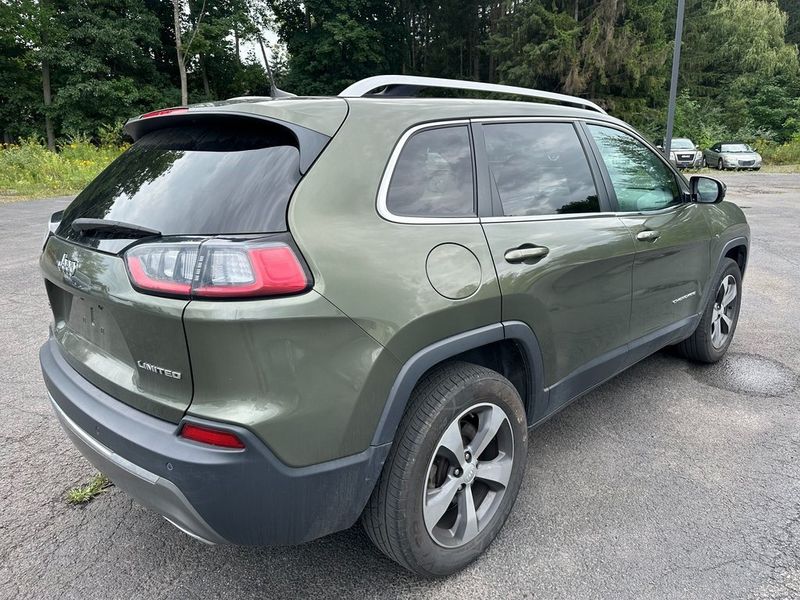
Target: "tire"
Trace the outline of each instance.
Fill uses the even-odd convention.
[[[701,165],[701,168],[708,168],[708,164],[705,157],[703,157]]]
[[[691,360],[707,363],[715,363],[724,356],[733,338],[738,321],[741,302],[742,279],[740,268],[734,260],[726,258],[723,263],[722,269],[714,281],[711,295],[698,325],[692,335],[677,346],[680,353]],[[735,283],[734,297],[726,302],[725,291],[732,282]]]
[[[718,161],[717,167],[720,171],[724,170],[724,164],[722,159],[720,158]]]
[[[412,572],[425,577],[441,577],[459,571],[479,557],[497,536],[513,506],[524,474],[527,450],[527,422],[523,404],[517,391],[508,380],[495,371],[466,362],[451,362],[434,369],[417,384],[400,425],[381,476],[362,516],[362,524],[371,541],[387,556]],[[472,498],[474,507],[483,517],[470,518],[468,498]],[[465,451],[460,464],[448,448]],[[507,482],[505,486],[484,478],[488,475]],[[498,424],[493,438],[491,432],[491,423]],[[478,457],[467,456],[470,450],[478,451]],[[483,433],[489,442],[481,444]]]

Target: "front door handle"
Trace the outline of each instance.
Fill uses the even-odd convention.
[[[660,232],[653,230],[646,230],[639,232],[636,236],[637,240],[644,241],[654,241],[660,237]]]
[[[504,256],[507,262],[512,263],[518,263],[526,260],[539,259],[545,257],[549,252],[549,248],[538,246],[533,246],[531,247],[522,247],[506,251]]]

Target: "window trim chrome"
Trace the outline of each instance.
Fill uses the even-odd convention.
[[[686,202],[679,204],[652,211],[610,211],[586,213],[577,213],[523,216],[522,215],[512,216],[497,216],[483,217],[479,220],[483,223],[522,222],[529,221],[543,221],[577,219],[601,218],[618,217],[616,218],[643,216],[654,216],[671,213],[693,203]]]
[[[524,222],[562,220],[600,218],[616,217],[618,213],[610,212],[592,212],[590,213],[549,214],[541,215],[525,215],[503,216],[492,216],[480,218],[482,223]]]
[[[387,202],[389,187],[400,155],[409,139],[415,134],[428,129],[434,129],[452,126],[469,126],[470,119],[457,119],[429,122],[416,125],[406,130],[396,144],[390,156],[380,182],[376,202],[378,214],[384,219],[391,222],[403,224],[480,224],[480,219],[477,215],[469,217],[428,217],[397,215],[388,209]],[[473,199],[475,192],[475,184],[473,180]]]
[[[606,211],[602,212],[516,216],[454,217],[421,217],[397,215],[389,210],[387,206],[388,189],[401,152],[408,141],[414,134],[427,129],[475,124],[538,122],[558,122],[593,124],[609,127],[626,133],[641,143],[658,157],[675,176],[676,171],[668,161],[645,139],[628,125],[611,118],[606,119],[581,116],[509,116],[499,117],[456,118],[455,119],[434,121],[418,124],[406,130],[397,142],[385,167],[379,186],[376,203],[378,214],[387,221],[400,224],[471,224],[579,219],[660,215],[677,210],[691,203],[686,202],[651,211]],[[683,176],[677,172],[679,180]]]

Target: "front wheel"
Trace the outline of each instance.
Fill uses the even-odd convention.
[[[720,158],[718,161],[717,167],[720,171],[724,170],[724,166],[723,159]]]
[[[424,377],[415,389],[379,481],[365,510],[362,521],[366,533],[381,551],[407,569],[426,577],[444,576],[460,570],[473,561],[490,545],[502,527],[514,504],[524,473],[527,449],[527,423],[523,404],[515,387],[499,373],[470,363],[454,362],[437,368]]]
[[[713,363],[719,361],[727,350],[732,340],[737,325],[741,302],[741,270],[734,260],[726,258],[722,272],[714,282],[714,292],[709,300],[699,323],[692,336],[680,343],[677,348],[686,357],[700,362]]]

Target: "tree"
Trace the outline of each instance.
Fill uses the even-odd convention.
[[[177,63],[179,71],[181,96],[181,105],[188,105],[188,87],[185,60],[185,54],[183,50],[181,28],[182,28],[181,19],[182,8],[181,4],[181,0],[172,0],[173,6],[175,43]]]
[[[293,92],[312,95],[337,93],[353,81],[368,76],[397,70],[400,66],[403,46],[399,14],[395,4],[378,0],[271,0],[269,4],[274,12],[279,33],[286,44],[290,57],[286,86]]]
[[[699,111],[714,110],[731,134],[741,131],[744,137],[770,137],[782,141],[791,136],[792,130],[783,131],[787,121],[795,112],[800,76],[800,63],[797,46],[785,42],[787,17],[775,2],[759,0],[720,0],[710,8],[703,8],[701,0],[697,0],[690,7],[697,16],[687,20],[685,56],[681,84],[690,97],[699,99]]]

